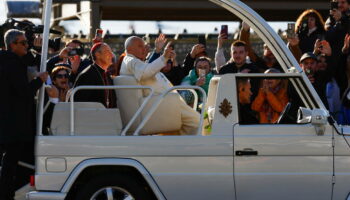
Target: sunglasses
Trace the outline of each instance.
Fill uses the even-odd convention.
[[[68,74],[58,74],[54,77],[60,79],[64,78],[68,78]]]
[[[13,42],[16,44],[20,44],[24,46],[28,45],[28,41],[26,40],[21,40],[23,41]]]

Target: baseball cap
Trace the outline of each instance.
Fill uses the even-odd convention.
[[[313,60],[317,61],[317,57],[311,52],[307,52],[303,54],[300,59],[300,63],[302,63],[305,59],[310,58],[315,59]]]

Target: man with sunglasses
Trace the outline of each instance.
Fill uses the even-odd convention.
[[[4,37],[6,50],[0,51],[0,85],[2,93],[0,100],[0,145],[3,155],[0,182],[0,200],[13,200],[15,192],[15,175],[17,180],[24,178],[28,180],[29,177],[18,177],[17,164],[20,159],[25,155],[29,153],[34,154],[34,132],[35,128],[34,109],[34,96],[36,92],[47,79],[47,73],[39,73],[35,79],[29,82],[27,75],[27,64],[24,60],[24,56],[28,54],[28,42],[23,32],[15,29],[11,29],[6,32]]]

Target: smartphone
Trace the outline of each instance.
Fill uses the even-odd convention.
[[[198,42],[199,44],[203,44],[205,48],[206,46],[206,42],[205,35],[198,35]]]
[[[171,49],[174,50],[175,50],[175,42],[173,41],[171,41],[171,43],[169,47],[173,48]]]
[[[228,38],[228,25],[221,25],[221,29],[220,34],[226,34],[225,40],[226,39]]]
[[[204,69],[198,69],[198,76],[201,78],[206,76],[206,70]]]
[[[295,36],[295,23],[288,23],[287,30],[287,38],[294,38]]]
[[[96,29],[95,36],[95,38],[102,39],[103,31],[102,29]]]
[[[330,5],[331,10],[338,9],[338,2],[332,1],[331,0]]]

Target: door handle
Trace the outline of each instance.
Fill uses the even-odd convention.
[[[235,151],[236,156],[256,156],[258,155],[258,151],[256,151],[250,148],[244,148],[243,150],[239,150]]]

